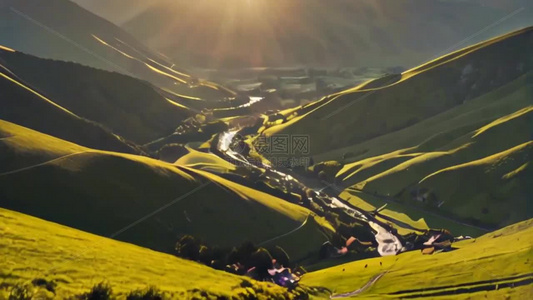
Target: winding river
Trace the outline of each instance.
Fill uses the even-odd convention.
[[[332,208],[338,208],[342,209],[349,215],[359,220],[366,221],[373,230],[373,233],[378,244],[378,251],[381,256],[395,255],[404,250],[403,246],[398,236],[385,228],[383,223],[367,212],[350,205],[336,197],[330,196],[320,191],[313,189],[317,196],[327,199],[328,206]],[[217,143],[217,149],[228,158],[251,168],[259,168],[251,163],[241,154],[234,150],[231,146],[233,141],[239,130],[234,129],[220,134]],[[297,186],[305,187],[305,185],[290,175],[275,169],[268,165],[263,164],[262,166],[266,171],[274,176],[286,181],[289,181]]]

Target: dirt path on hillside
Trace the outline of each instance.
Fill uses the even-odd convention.
[[[362,293],[367,290],[376,283],[379,279],[383,277],[387,272],[383,272],[373,277],[362,287],[358,289],[351,292],[340,294],[335,295],[331,295],[330,298],[333,299],[343,298],[356,296]]]

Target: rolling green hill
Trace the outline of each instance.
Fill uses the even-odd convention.
[[[12,288],[17,285],[29,285],[36,299],[65,299],[88,292],[95,285],[101,282],[106,282],[112,287],[114,296],[124,300],[131,291],[154,286],[165,292],[167,297],[174,299],[215,297],[227,297],[233,299],[248,299],[253,296],[263,299],[287,299],[295,297],[284,289],[275,285],[252,280],[209,268],[200,264],[126,243],[105,238],[19,213],[0,208],[0,257],[0,273],[2,284],[0,288],[0,299],[7,299]],[[40,278],[42,282],[55,283],[54,293],[46,290],[44,286],[35,286],[30,283]],[[253,288],[240,285],[244,281],[248,281]]]
[[[531,258],[533,254],[533,220],[528,220],[485,235],[476,239],[453,243],[457,250],[429,255],[423,255],[419,252],[410,252],[396,256],[377,258],[354,262],[306,274],[302,280],[303,285],[320,286],[327,288],[335,295],[352,292],[364,288],[357,295],[366,299],[400,298],[405,299],[411,298],[428,299],[529,299],[533,294],[531,287]]]
[[[172,133],[184,119],[190,116],[189,110],[176,105],[166,99],[150,84],[128,76],[95,69],[71,63],[41,59],[18,52],[0,51],[0,62],[19,78],[51,99],[57,104],[82,117],[103,125],[115,133],[139,144],[144,144]]]
[[[304,134],[309,136],[312,156],[315,162],[340,161],[344,165],[333,177],[340,190],[346,189],[341,195],[346,200],[353,196],[359,199],[358,205],[379,207],[384,204],[393,202],[395,211],[419,217],[421,211],[426,212],[425,220],[431,226],[442,226],[441,217],[456,221],[459,232],[471,230],[461,225],[466,223],[484,228],[497,228],[530,218],[533,212],[526,207],[532,179],[529,164],[531,157],[530,144],[533,137],[532,103],[533,89],[533,55],[520,47],[533,43],[533,28],[527,28],[455,52],[398,75],[369,82],[298,109],[283,112],[287,121],[279,125],[267,126],[263,135]]]
[[[337,180],[342,186],[349,187],[348,191],[355,189],[371,194],[395,198],[406,204],[420,206],[442,213],[452,215],[470,223],[496,227],[503,226],[532,217],[533,213],[527,206],[531,183],[533,178],[528,166],[531,160],[531,145],[533,134],[532,106],[528,106],[510,114],[489,122],[495,111],[500,114],[519,105],[525,105],[531,94],[531,84],[521,84],[521,89],[514,89],[510,97],[492,95],[497,101],[491,104],[489,98],[476,100],[467,111],[461,114],[456,110],[447,112],[448,119],[440,116],[403,131],[395,136],[383,137],[373,145],[382,145],[382,150],[401,137],[410,138],[419,138],[424,131],[439,128],[444,130],[416,146],[364,159],[346,165],[337,175]],[[530,80],[531,76],[526,76],[518,81]]]
[[[340,160],[345,152],[354,154],[343,161],[347,164],[342,172],[345,178],[351,168],[357,166],[353,161],[371,160],[378,162],[373,157],[377,158],[396,151],[407,152],[415,152],[434,151],[441,148],[446,149],[454,149],[446,146],[463,135],[463,141],[470,139],[469,133],[503,116],[512,114],[530,105],[530,99],[532,93],[533,74],[529,72],[510,83],[482,96],[404,129],[381,136],[362,143],[335,150],[316,156],[317,160]],[[356,178],[352,177],[348,183],[358,182]]]
[[[297,228],[313,215],[311,211],[270,195],[232,182],[207,172],[174,165],[146,157],[89,149],[0,120],[1,141],[0,202],[1,207],[18,211],[100,235],[112,237],[146,247],[167,252],[172,250],[177,239],[183,235],[190,234],[200,238],[211,245],[234,246],[246,241],[257,243],[273,239]],[[293,233],[290,240],[280,240],[280,246],[290,246],[296,240],[300,246],[289,253],[295,260],[309,254],[310,249],[318,249],[326,239],[323,234],[334,230],[325,220],[317,217],[314,227]],[[309,235],[310,230],[314,230],[315,234]]]

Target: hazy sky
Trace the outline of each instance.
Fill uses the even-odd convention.
[[[72,0],[72,1],[93,12],[115,23],[120,24],[125,22],[146,9],[156,1],[136,0]]]
[[[463,47],[475,42],[527,25],[532,7],[532,0],[72,0],[87,9],[121,26],[142,42],[181,63],[210,66],[235,65],[254,66],[304,64],[331,65],[361,65],[410,66],[443,51],[451,51],[450,46],[479,31],[484,33],[458,46]],[[522,7],[528,7],[522,13],[508,20],[498,21]]]

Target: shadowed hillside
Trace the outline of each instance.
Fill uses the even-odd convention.
[[[5,121],[0,121],[2,170],[0,170],[0,205],[4,208],[15,210],[100,235],[112,237],[161,251],[171,251],[180,236],[190,234],[203,239],[208,243],[223,246],[237,245],[247,240],[258,243],[289,232],[302,224],[313,212],[275,197],[232,182],[210,173],[173,165],[145,157],[93,150],[54,138]],[[321,218],[317,218],[318,225],[313,227],[314,235],[299,232],[292,235],[293,239],[287,243],[299,240],[300,247],[290,254],[296,258],[304,256],[321,245],[326,237],[319,232],[331,230],[331,226]],[[142,219],[159,208],[161,212],[144,219]]]
[[[177,106],[159,94],[149,83],[117,73],[111,73],[82,66],[77,64],[41,59],[18,52],[0,51],[0,62],[23,80],[47,96],[59,105],[80,116],[104,125],[115,133],[139,144],[144,144],[172,133],[190,114],[186,108]]]
[[[16,80],[15,77],[3,69],[0,69],[0,89],[2,92],[0,95],[0,102],[2,109],[0,109],[0,119],[16,123],[66,140],[97,149],[139,154],[143,152],[132,144],[130,144],[97,124],[82,118],[57,104]]]

